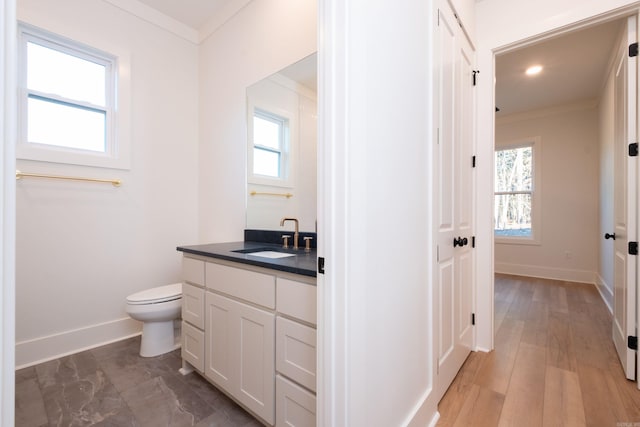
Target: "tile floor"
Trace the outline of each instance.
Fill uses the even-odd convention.
[[[178,372],[181,362],[179,350],[153,358],[143,358],[138,355],[140,337],[129,339],[16,371],[16,427],[67,426],[104,426],[177,427],[186,426],[211,427],[262,426],[253,417],[197,374],[193,373],[183,376]]]

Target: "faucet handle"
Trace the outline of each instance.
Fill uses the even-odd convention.
[[[312,238],[314,237],[304,237],[305,245],[305,250],[306,252],[310,252],[311,248],[310,246]]]
[[[282,235],[283,243],[283,248],[288,248],[289,245],[288,240],[291,236],[292,235]]]

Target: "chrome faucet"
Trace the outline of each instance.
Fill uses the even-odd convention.
[[[298,220],[295,218],[288,218],[286,217],[281,219],[280,226],[282,227],[286,221],[294,221],[295,225],[295,227],[293,239],[293,247],[296,251],[299,247],[298,245],[299,231]]]

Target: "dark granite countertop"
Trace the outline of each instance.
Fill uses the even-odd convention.
[[[186,246],[178,246],[177,250],[186,253],[231,261],[297,274],[313,277],[316,277],[317,255],[317,250],[313,247],[310,252],[305,252],[304,247],[297,250],[291,248],[286,250],[282,248],[282,244],[248,241],[243,241],[239,242],[217,243]],[[264,250],[292,253],[297,254],[295,256],[280,258],[268,258],[256,256],[249,253],[233,252],[237,251],[257,249],[264,248]]]

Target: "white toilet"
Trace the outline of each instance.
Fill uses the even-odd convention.
[[[173,350],[179,347],[179,341],[174,334],[174,320],[179,319],[181,314],[182,300],[182,284],[178,283],[144,290],[133,294],[127,297],[127,305],[126,310],[130,317],[143,322],[143,328],[141,341],[140,356],[145,357],[157,356]]]

